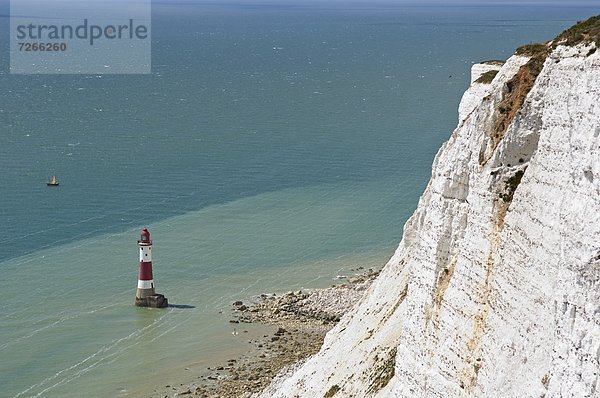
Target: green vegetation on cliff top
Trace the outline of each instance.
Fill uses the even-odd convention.
[[[584,42],[595,42],[596,47],[600,47],[600,15],[592,17],[585,21],[579,22],[577,24],[561,33],[553,42],[553,46],[560,45],[574,46]]]
[[[582,43],[589,43],[594,42],[596,47],[600,47],[600,15],[589,18],[585,21],[580,21],[575,25],[559,34],[555,39],[550,42],[543,44],[538,43],[525,45],[516,49],[516,54],[531,57],[546,57],[550,49],[555,49],[558,45],[575,46]]]

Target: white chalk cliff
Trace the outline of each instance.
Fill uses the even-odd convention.
[[[272,383],[261,395],[267,397],[600,397],[600,53],[592,42],[574,46],[557,46],[547,57],[530,90],[519,92],[518,82],[530,57],[514,55],[504,64],[490,84],[473,82],[460,103],[458,127],[436,156],[430,181],[416,210],[404,228],[403,238],[395,253],[361,301],[329,332],[319,353]],[[523,95],[517,110],[507,97]],[[490,67],[474,68],[482,74]]]

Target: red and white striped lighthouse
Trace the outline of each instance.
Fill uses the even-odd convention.
[[[139,269],[139,273],[135,304],[141,307],[150,307],[163,308],[168,306],[167,300],[163,295],[155,293],[152,266],[152,241],[150,238],[150,234],[146,227],[141,232],[140,240],[138,240],[140,264]]]

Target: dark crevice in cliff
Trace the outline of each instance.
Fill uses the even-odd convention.
[[[523,105],[527,96],[533,87],[537,78],[541,72],[545,61],[548,55],[548,50],[546,46],[542,45],[543,49],[537,48],[535,50],[523,50],[520,52],[528,52],[527,56],[531,56],[530,60],[524,65],[520,67],[519,71],[504,85],[503,96],[497,107],[492,135],[492,153],[504,137],[508,128]],[[485,158],[482,164],[488,160]],[[519,49],[516,54],[519,54]]]
[[[559,45],[574,46],[584,43],[595,43],[596,47],[600,47],[600,16],[596,16],[577,24],[564,31],[553,40],[543,44],[529,44],[518,48],[515,54],[531,58],[526,64],[520,67],[519,71],[504,85],[501,99],[496,109],[491,136],[491,151],[483,151],[480,155],[480,164],[485,165],[496,148],[502,140],[515,117],[519,112],[542,70],[548,55]],[[592,49],[588,55],[592,54],[596,49]]]
[[[395,364],[397,352],[397,347],[392,347],[387,353],[376,356],[377,366],[372,375],[371,382],[368,391],[369,394],[374,394],[384,388],[395,375]]]
[[[519,69],[516,75],[505,84],[502,102],[498,103],[497,114],[492,138],[494,150],[502,139],[514,117],[519,111],[539,75],[548,56],[558,45],[575,46],[584,43],[595,43],[596,47],[600,47],[600,16],[595,16],[579,23],[564,31],[553,40],[543,44],[530,44],[519,47],[515,54],[530,57],[529,61]]]
[[[499,198],[503,200],[506,203],[511,203],[514,197],[514,193],[516,189],[520,183],[523,176],[527,168],[528,167],[523,168],[518,170],[512,175],[505,180],[504,187],[504,192],[499,194]]]

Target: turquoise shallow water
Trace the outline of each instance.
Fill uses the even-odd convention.
[[[393,189],[383,190],[377,183],[359,187],[323,186],[274,192],[211,207],[151,224],[154,252],[155,283],[159,291],[165,293],[172,304],[195,308],[172,308],[165,311],[138,309],[132,306],[136,283],[137,231],[104,235],[41,251],[2,263],[10,277],[3,291],[8,312],[2,314],[3,336],[1,374],[14,383],[21,381],[23,396],[36,395],[79,396],[81,385],[92,395],[114,394],[123,390],[135,392],[150,379],[173,383],[174,374],[197,362],[209,364],[211,359],[243,348],[247,336],[232,337],[228,315],[231,302],[266,292],[330,285],[336,273],[351,274],[350,269],[360,266],[381,266],[390,252],[375,246],[365,245],[361,230],[391,240],[378,230],[386,215],[399,203]],[[367,205],[381,217],[377,218],[363,211]],[[372,193],[375,189],[381,196],[374,200]],[[26,293],[22,291],[22,281],[27,281]],[[24,293],[31,298],[23,301]],[[38,376],[41,369],[46,377]]]
[[[4,299],[0,311],[0,396],[136,396],[185,377],[184,367],[201,368],[215,359],[245,350],[246,340],[233,338],[226,313],[231,302],[265,292],[329,285],[336,274],[351,274],[351,267],[384,265],[401,238],[402,226],[415,207],[429,177],[432,158],[455,124],[458,101],[468,84],[470,64],[483,59],[507,58],[519,44],[547,39],[596,10],[573,7],[430,7],[310,5],[222,5],[156,2],[153,9],[153,75],[146,76],[12,76],[7,73],[7,59],[0,59],[0,288]],[[137,273],[137,237],[142,226],[149,226],[153,237],[156,286],[176,306],[163,312],[133,308]],[[46,189],[45,180],[56,173],[63,184],[57,189]],[[8,20],[0,17],[0,30],[6,34]]]

